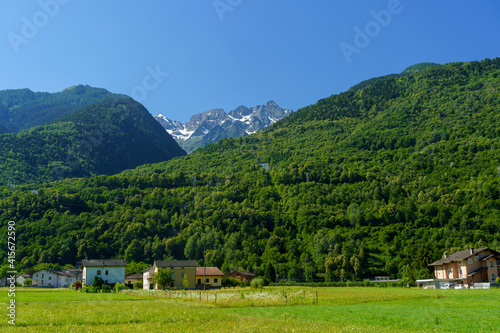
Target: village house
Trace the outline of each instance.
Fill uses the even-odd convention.
[[[32,286],[41,287],[64,288],[68,288],[70,284],[74,284],[76,280],[76,276],[68,273],[58,272],[48,269],[42,269],[44,270],[35,271],[32,276]]]
[[[203,289],[205,286],[207,290],[208,289],[221,288],[222,286],[222,278],[224,275],[219,268],[215,267],[196,267],[196,289]]]
[[[142,271],[143,277],[143,289],[147,290],[154,289],[154,285],[152,282],[152,281],[154,274],[154,267],[152,266]]]
[[[446,283],[462,284],[473,289],[475,284],[488,284],[495,283],[496,278],[500,275],[500,253],[489,248],[471,249],[457,252],[450,255],[444,254],[443,258],[430,264],[434,269],[435,279],[421,280],[417,280],[417,284],[425,288],[437,288]]]
[[[107,285],[113,286],[117,283],[125,283],[125,268],[127,265],[126,261],[122,259],[94,259],[92,260],[82,260],[82,285],[91,285],[95,277],[101,277]]]
[[[133,273],[126,276],[125,277],[125,284],[128,286],[126,287],[132,288],[135,282],[143,282],[143,274],[141,273]]]
[[[240,282],[244,282],[246,281],[251,282],[254,277],[255,279],[256,275],[254,274],[246,271],[242,271],[236,270],[226,275],[226,277],[231,277],[236,279],[240,281]]]
[[[146,269],[143,273],[143,289],[153,289],[152,282],[155,275],[159,269],[170,269],[172,278],[171,288],[184,289],[183,281],[186,275],[189,283],[188,289],[194,289],[196,284],[196,269],[197,265],[196,261],[192,260],[181,260],[179,261],[155,261],[152,268]],[[154,289],[159,289],[160,286],[154,284]]]
[[[82,270],[77,268],[66,268],[62,270],[62,273],[68,273],[74,275],[75,275],[77,281],[81,281],[82,279]]]
[[[25,280],[29,278],[31,278],[31,276],[27,274],[20,274],[22,275],[17,275],[16,278],[16,283],[22,286],[25,286]]]

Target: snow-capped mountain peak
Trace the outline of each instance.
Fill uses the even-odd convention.
[[[227,113],[222,109],[211,109],[201,113],[196,114],[191,117],[190,121],[183,124],[175,120],[171,120],[162,114],[158,114],[155,118],[183,147],[186,151],[190,152],[205,145],[216,142],[223,138],[230,137],[234,138],[247,135],[252,134],[270,125],[294,112],[289,109],[281,109],[274,101],[270,101],[265,105],[259,105],[255,107],[249,108],[245,106],[241,106]]]

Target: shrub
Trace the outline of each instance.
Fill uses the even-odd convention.
[[[239,286],[240,282],[236,279],[231,277],[223,277],[221,281],[222,287],[227,288]]]
[[[102,289],[102,292],[105,293],[111,293],[112,290],[110,286],[108,285],[104,285]]]
[[[256,278],[254,278],[251,282],[251,287],[255,289],[262,289],[264,285],[264,280],[262,278],[258,277]]]
[[[133,289],[140,290],[138,289],[143,289],[143,282],[141,281],[136,281],[133,285]]]
[[[24,285],[27,286],[31,286],[32,284],[32,280],[31,278],[27,278],[26,280],[25,278]]]
[[[118,292],[122,290],[127,289],[127,286],[123,283],[117,283],[116,285],[115,283],[114,290],[116,292]]]
[[[69,287],[70,290],[74,290],[75,289],[74,284],[70,284]]]
[[[76,290],[78,290],[82,288],[82,284],[81,281],[77,280],[75,283],[75,285],[74,285]]]
[[[497,277],[495,281],[496,283],[500,283],[500,277]]]

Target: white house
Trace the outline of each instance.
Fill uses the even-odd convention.
[[[82,265],[83,269],[82,276],[82,285],[91,285],[93,280],[96,276],[100,277],[104,280],[106,284],[113,285],[117,283],[125,283],[125,268],[127,265],[126,261],[122,259],[94,259],[92,260],[82,260]]]
[[[151,267],[146,268],[148,269],[143,270],[143,289],[150,290],[148,289],[153,289],[154,287],[152,280],[154,273],[154,268],[153,266]]]
[[[27,274],[21,274],[23,275],[18,275],[16,278],[16,283],[17,283],[22,286],[25,286],[25,280],[29,278],[31,278],[31,276]]]
[[[34,272],[32,276],[32,286],[43,287],[65,288],[69,287],[70,284],[74,284],[76,280],[75,276],[71,274],[67,273],[58,272],[48,269],[45,269]]]

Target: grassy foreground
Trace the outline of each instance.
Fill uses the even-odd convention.
[[[22,288],[16,289],[16,327],[9,325],[5,306],[0,324],[0,331],[5,332],[165,332],[170,329],[185,332],[232,332],[237,331],[248,332],[500,332],[500,322],[498,318],[498,309],[500,302],[500,290],[431,290],[380,288],[270,288],[260,292],[244,289],[217,292],[217,304],[214,291],[203,295],[199,301],[199,292],[149,295],[137,293],[101,294],[86,294],[65,290]],[[0,300],[4,306],[9,301],[8,289],[0,288]],[[314,301],[318,292],[318,303]]]

